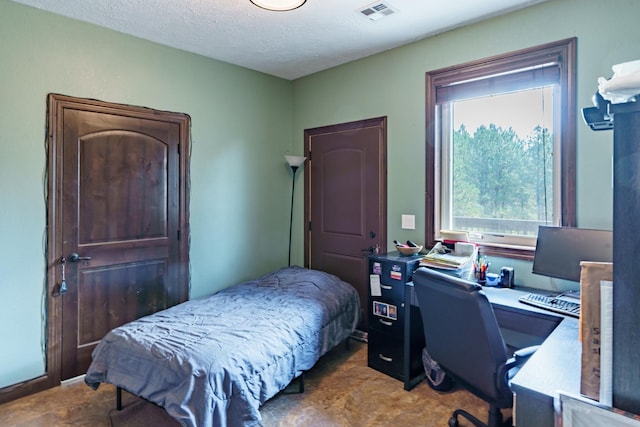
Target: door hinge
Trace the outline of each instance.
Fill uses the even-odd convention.
[[[312,229],[312,225],[310,220],[308,223],[308,231],[311,231]]]
[[[312,154],[310,150],[308,153],[308,157],[307,155],[309,161],[311,161]]]
[[[177,240],[180,240],[181,236],[181,230],[178,229],[177,232]]]

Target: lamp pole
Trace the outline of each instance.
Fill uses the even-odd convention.
[[[286,160],[290,167],[292,172],[292,192],[291,196],[290,219],[290,225],[288,257],[288,266],[292,265],[291,264],[291,257],[292,235],[293,211],[294,204],[295,184],[295,179],[296,173],[299,167],[303,164],[307,157],[299,156],[295,156],[285,155]]]
[[[292,182],[291,208],[290,209],[290,224],[289,243],[288,262],[288,266],[292,265],[291,264],[291,254],[292,236],[292,232],[293,210],[294,205],[295,183],[295,177],[298,167],[299,166],[291,166],[292,174],[293,175]]]

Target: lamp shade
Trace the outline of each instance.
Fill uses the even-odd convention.
[[[295,9],[303,5],[307,0],[250,0],[253,4],[259,7],[267,10],[278,11],[287,11]]]
[[[298,167],[302,165],[305,161],[307,157],[301,156],[299,156],[285,155],[285,158],[290,167]]]

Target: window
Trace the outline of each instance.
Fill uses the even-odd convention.
[[[426,191],[426,212],[433,212],[433,220],[426,223],[426,242],[434,243],[440,236],[440,230],[463,230],[469,232],[470,238],[484,247],[483,253],[527,259],[531,258],[539,225],[575,226],[575,42],[575,38],[431,72],[426,73],[427,174]]]

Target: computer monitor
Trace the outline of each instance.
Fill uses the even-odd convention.
[[[570,227],[557,227],[539,226],[532,273],[572,281],[579,282],[581,269],[580,261],[607,262],[613,262],[613,231],[576,228]]]

